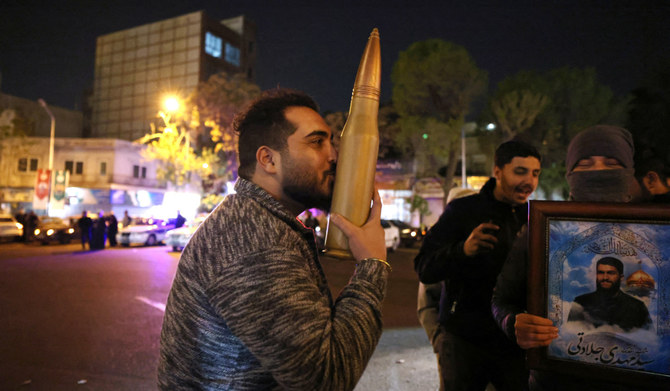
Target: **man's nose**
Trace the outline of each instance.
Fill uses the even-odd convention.
[[[335,163],[337,160],[338,156],[338,152],[333,144],[330,144],[330,150],[329,157],[329,161]]]

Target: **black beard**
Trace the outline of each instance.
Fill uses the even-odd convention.
[[[289,185],[284,187],[284,193],[297,202],[305,206],[306,209],[313,208],[317,208],[329,214],[332,198],[332,188],[329,195],[311,193],[312,189],[307,189],[303,186],[295,185]]]
[[[596,291],[602,294],[606,295],[611,296],[619,292],[620,288],[621,281],[620,280],[616,282],[613,282],[611,287],[609,288],[605,288],[600,285],[600,283],[597,283]]]

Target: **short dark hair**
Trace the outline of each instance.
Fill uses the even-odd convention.
[[[498,146],[495,152],[494,160],[495,166],[501,168],[505,165],[511,162],[514,157],[527,157],[531,156],[537,158],[541,163],[541,156],[535,147],[522,141],[512,140],[503,143]]]
[[[664,185],[666,184],[666,180],[670,177],[670,166],[657,152],[650,150],[646,150],[637,154],[635,158],[635,175],[638,180],[642,179],[646,174],[652,171],[657,173]]]
[[[237,114],[233,122],[233,129],[239,134],[238,151],[239,162],[238,175],[243,178],[251,180],[256,166],[256,151],[262,146],[267,146],[280,152],[286,148],[288,137],[296,130],[296,126],[286,119],[285,110],[289,107],[307,107],[319,112],[318,104],[308,95],[300,91],[280,88],[263,92],[261,96],[248,105],[246,109]]]
[[[600,259],[599,259],[596,264],[596,268],[600,265],[602,264],[611,266],[615,267],[620,275],[623,275],[624,267],[622,261],[616,258],[612,257],[604,257]]]

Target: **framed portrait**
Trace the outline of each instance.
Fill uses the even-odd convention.
[[[551,319],[559,329],[559,336],[547,348],[528,350],[528,361],[531,368],[544,369],[611,381],[624,384],[656,386],[670,382],[670,206],[651,204],[621,204],[542,201],[530,201],[529,238],[528,307],[530,313]]]

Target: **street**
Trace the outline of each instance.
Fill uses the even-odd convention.
[[[179,258],[179,253],[171,252],[166,246],[148,247],[114,248],[91,252],[81,250],[80,244],[42,246],[38,244],[0,243],[0,372],[0,390],[155,390],[155,371],[158,354],[159,337],[165,303]],[[418,346],[427,363],[432,364],[435,358],[415,315],[417,280],[411,263],[418,249],[401,249],[389,254],[389,261],[393,266],[383,311],[385,330],[402,332],[411,327],[411,337],[399,337]],[[354,269],[353,263],[322,257],[322,262],[334,296],[346,284]],[[371,368],[387,364],[371,363],[357,390],[389,389],[383,387],[377,388]],[[378,350],[390,349],[379,346]]]

